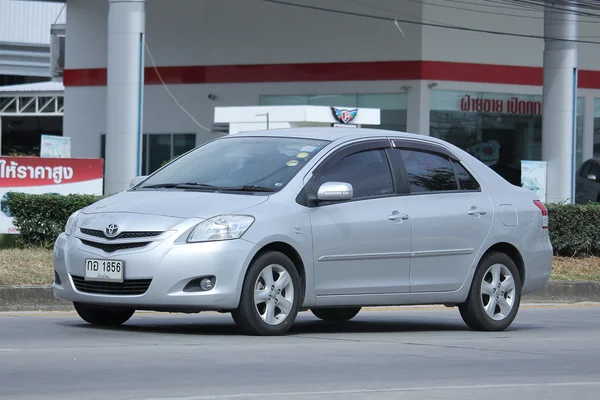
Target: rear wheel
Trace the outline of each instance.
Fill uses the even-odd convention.
[[[284,254],[277,252],[267,252],[256,259],[249,268],[243,284],[239,307],[232,312],[232,316],[237,325],[247,334],[264,336],[271,335],[281,335],[288,331],[296,319],[300,304],[301,293],[300,278],[293,262]]]
[[[471,329],[485,331],[501,331],[509,327],[516,317],[520,304],[522,283],[516,265],[508,255],[498,252],[494,252],[485,256],[476,270],[471,288],[466,302],[458,306],[462,319]]]
[[[79,316],[85,321],[93,325],[110,326],[118,326],[129,320],[135,312],[135,310],[112,307],[107,307],[95,306],[74,302],[74,307]]]
[[[332,322],[345,322],[350,320],[356,316],[360,311],[362,307],[346,307],[342,308],[321,308],[311,309],[311,312],[318,318],[325,321]]]

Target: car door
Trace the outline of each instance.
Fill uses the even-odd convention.
[[[410,190],[407,200],[409,212],[412,222],[412,257],[410,275],[411,292],[456,291],[463,283],[491,227],[493,215],[492,203],[477,181],[451,152],[442,146],[426,144],[418,142],[394,141],[394,162],[400,163]]]
[[[352,295],[408,292],[411,250],[411,221],[408,217],[408,206],[405,198],[396,194],[400,185],[393,176],[388,155],[390,140],[377,140],[349,145],[333,154],[312,173],[305,188],[308,198],[315,198],[319,187],[325,182],[343,182],[352,184],[354,195],[351,201],[312,204],[309,209],[313,237],[315,294],[320,295]]]

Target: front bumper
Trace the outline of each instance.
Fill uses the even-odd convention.
[[[246,269],[256,250],[254,244],[242,239],[227,241],[187,244],[174,242],[180,233],[168,232],[166,237],[156,241],[142,249],[119,250],[113,253],[107,253],[102,250],[83,245],[79,238],[61,234],[55,244],[53,259],[56,279],[53,285],[55,297],[69,301],[105,305],[133,307],[138,310],[149,310],[183,312],[192,312],[208,310],[229,310],[238,307],[242,284]],[[88,293],[86,287],[90,282],[83,281],[86,258],[120,260],[124,262],[124,284],[114,284],[92,283],[95,293]],[[204,276],[216,276],[215,286],[210,291],[183,291],[187,284],[191,281]],[[105,293],[97,293],[98,289]]]

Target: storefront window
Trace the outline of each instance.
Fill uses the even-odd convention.
[[[381,125],[362,125],[362,127],[400,131],[406,131],[407,109],[407,94],[403,93],[391,93],[389,94],[354,94],[332,95],[288,95],[261,96],[260,101],[261,105],[279,106],[288,105],[315,105],[335,107],[377,108],[381,110]]]
[[[196,134],[144,134],[142,146],[142,175],[147,175],[152,173],[161,167],[166,162],[192,149],[196,146]],[[101,158],[105,158],[105,148],[106,144],[105,134],[101,134]]]
[[[600,98],[594,98],[594,124],[593,147],[593,158],[600,158]]]
[[[467,151],[497,171],[510,182],[520,186],[520,160],[541,160],[542,122],[542,96],[435,90],[431,94],[430,135],[445,140]],[[576,167],[582,164],[583,121],[584,98],[577,98]]]

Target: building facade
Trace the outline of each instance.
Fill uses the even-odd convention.
[[[381,108],[382,128],[435,136],[459,145],[519,184],[520,160],[542,160],[544,28],[544,7],[520,7],[517,2],[487,1],[452,2],[441,0],[368,0],[344,2],[343,12],[375,16],[379,19],[257,0],[222,0],[215,2],[191,0],[128,0],[141,6],[139,28],[146,42],[139,50],[145,67],[139,127],[142,133],[138,173],[149,174],[166,160],[219,135],[212,131],[214,106],[287,105],[321,105]],[[66,28],[65,106],[64,135],[71,137],[74,157],[106,157],[107,114],[122,101],[107,92],[107,81],[119,84],[118,74],[107,75],[110,47],[111,29],[119,17],[109,17],[109,0],[69,0]],[[600,157],[600,88],[600,37],[595,40],[598,18],[581,15],[579,21],[577,52],[578,75],[574,132],[565,131],[563,135],[573,135],[574,169],[590,157]],[[303,0],[299,4],[336,8],[314,0]],[[510,32],[518,36],[481,32]],[[544,137],[551,142],[560,137]],[[115,69],[128,67],[124,62]]]
[[[53,28],[59,30],[66,20],[65,3],[0,0],[0,155],[23,154],[39,154],[41,134],[62,135],[62,111],[63,89],[60,77],[53,81],[53,62],[63,62],[59,57],[52,57],[53,37],[59,40],[58,35],[53,35]]]

